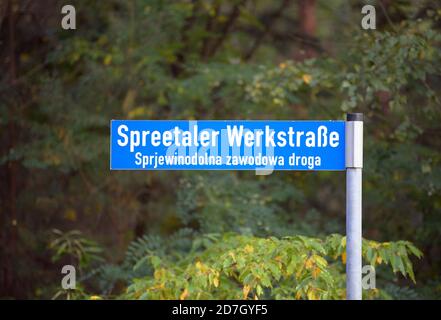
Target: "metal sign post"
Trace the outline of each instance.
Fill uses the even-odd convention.
[[[345,129],[346,141],[346,150],[345,154],[346,162],[346,232],[347,236],[346,249],[346,254],[347,300],[362,300],[362,178],[363,156],[363,114],[358,113],[347,114],[347,120]]]

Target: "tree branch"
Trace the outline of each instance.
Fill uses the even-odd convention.
[[[188,32],[192,27],[196,20],[200,5],[200,1],[196,0],[197,1],[193,1],[193,7],[191,15],[187,18],[182,28],[181,33],[181,41],[183,45],[176,55],[177,60],[170,66],[172,74],[176,77],[181,74],[183,70],[183,66],[185,59],[184,53],[188,50],[188,42],[189,38],[188,36]]]
[[[283,0],[280,6],[274,13],[266,24],[264,30],[255,41],[249,51],[244,55],[243,60],[247,61],[248,60],[250,59],[261,44],[264,38],[266,37],[275,21],[280,17],[283,11],[287,8],[290,3],[290,0]]]
[[[209,35],[204,38],[200,53],[200,57],[203,59],[207,56],[210,42],[210,37],[209,33],[212,32],[214,23],[213,24],[214,19],[215,21],[219,15],[220,10],[220,6],[219,3],[216,3],[215,8],[215,13],[213,18],[207,20],[206,26],[206,30],[208,34]]]
[[[214,43],[208,51],[207,56],[208,57],[210,57],[214,55],[223,43],[227,37],[231,29],[239,16],[240,12],[240,7],[245,4],[246,0],[242,0],[234,6],[224,26],[221,31],[221,35],[216,39]]]

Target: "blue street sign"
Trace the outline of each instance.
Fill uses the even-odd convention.
[[[145,120],[111,120],[110,165],[111,170],[345,170],[345,121],[250,121],[228,120],[215,121]]]

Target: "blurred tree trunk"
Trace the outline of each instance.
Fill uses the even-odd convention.
[[[17,192],[17,162],[14,160],[8,160],[4,166],[5,174],[1,175],[5,177],[6,192],[2,193],[3,199],[2,198],[4,216],[2,238],[5,260],[3,266],[1,284],[2,289],[8,294],[14,294],[14,258],[16,251],[17,243],[17,210],[16,206]],[[14,92],[17,81],[17,63],[16,59],[17,55],[16,48],[16,14],[15,1],[11,0],[6,3],[5,17],[3,23],[7,33],[6,38],[8,42],[4,53],[7,58],[7,64],[8,82],[10,87]],[[16,123],[14,119],[16,108],[16,104],[10,101],[9,110],[9,117],[7,127],[7,149],[3,151],[7,154],[16,147]]]
[[[300,26],[302,33],[309,36],[314,37],[316,33],[316,0],[299,0],[299,14]]]
[[[49,16],[55,17],[57,24],[59,18],[58,13],[57,0],[33,1],[7,0],[9,1],[0,1],[0,65],[3,72],[0,78],[1,89],[0,94],[0,100],[7,109],[8,115],[5,122],[1,124],[0,129],[3,134],[0,138],[0,157],[6,157],[6,161],[0,165],[0,179],[2,187],[0,191],[0,239],[2,246],[0,253],[0,297],[22,297],[26,289],[33,285],[27,280],[22,278],[18,267],[23,261],[24,254],[27,259],[31,259],[30,254],[24,252],[18,228],[23,231],[26,227],[24,215],[20,210],[20,201],[21,192],[26,182],[26,171],[21,164],[21,160],[14,157],[14,152],[26,138],[24,131],[24,114],[32,99],[28,80],[24,75],[27,69],[21,63],[20,56],[24,53],[28,55],[32,52],[34,61],[39,61],[39,57],[43,56],[48,49],[48,44],[42,43],[42,38],[45,33],[46,21]]]
[[[316,0],[298,0],[298,16],[301,41],[300,46],[300,52],[296,53],[294,57],[297,60],[301,60],[314,57],[317,53],[317,46],[316,31],[317,27],[316,12]]]

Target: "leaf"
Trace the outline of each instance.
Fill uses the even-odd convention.
[[[251,289],[251,286],[247,285],[246,284],[243,288],[243,299],[247,299],[249,293]]]
[[[320,274],[321,273],[321,269],[317,267],[314,267],[312,273],[313,278],[316,279],[317,279],[317,278]]]
[[[312,258],[313,257],[310,257],[306,260],[305,265],[306,269],[308,270],[312,268],[314,264],[314,262]]]
[[[328,264],[326,260],[322,257],[318,255],[314,255],[314,259],[318,265],[322,267],[326,267]]]
[[[312,77],[312,76],[308,74],[304,74],[302,77],[302,81],[303,79],[304,83],[309,84],[311,83]]]
[[[159,270],[155,270],[154,275],[154,279],[156,280],[160,280],[165,273],[165,269],[157,269]]]
[[[216,287],[220,286],[219,285],[219,278],[217,277],[216,276],[213,280],[213,285]]]
[[[133,268],[134,271],[138,270],[150,257],[148,256],[146,256],[144,257],[137,262]]]
[[[309,288],[307,292],[307,298],[310,300],[318,300],[318,298],[314,289],[313,288]]]
[[[406,270],[405,269],[403,261],[401,257],[397,257],[398,268],[399,270],[402,274],[402,275],[406,276],[407,274]]]
[[[382,262],[383,261],[381,255],[377,257],[376,262],[379,266]]]
[[[150,256],[150,261],[154,269],[158,268],[161,264],[161,259],[157,256]]]
[[[261,286],[259,285],[257,285],[256,288],[256,292],[257,296],[259,296],[263,294],[263,290]]]
[[[423,256],[423,252],[418,249],[418,248],[413,245],[409,243],[407,246],[408,248],[416,257],[421,258]]]
[[[103,64],[107,66],[108,65],[112,62],[112,56],[108,54],[108,56],[107,54],[103,60]]]
[[[139,107],[137,107],[132,110],[128,112],[127,117],[129,119],[141,118],[142,117],[148,114],[147,113],[146,107],[142,106]]]
[[[252,253],[254,252],[254,248],[251,246],[247,244],[244,249],[244,251],[248,253]]]
[[[186,287],[183,292],[182,292],[180,296],[180,300],[185,300],[187,297],[189,293],[188,289]]]

